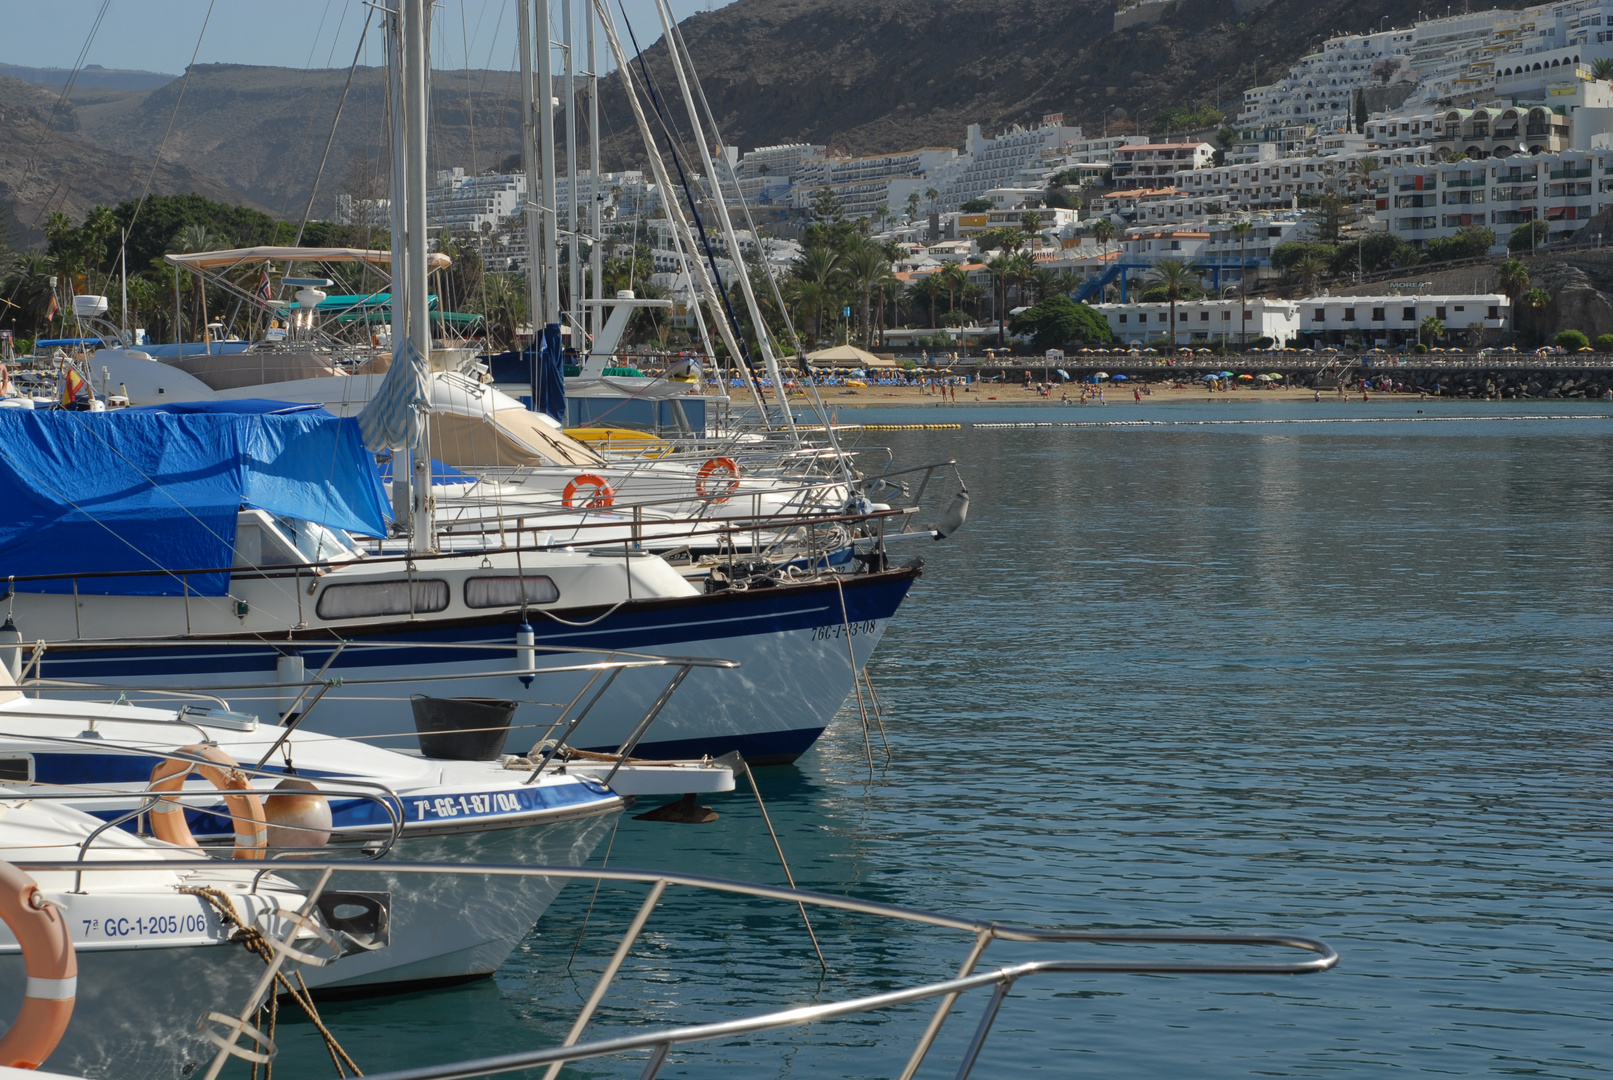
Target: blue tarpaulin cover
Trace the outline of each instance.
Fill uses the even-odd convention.
[[[364,449],[356,422],[317,412],[257,414],[0,410],[0,572],[0,576],[216,568],[232,566],[238,510],[245,506],[367,535],[385,535],[390,510],[371,455]],[[126,595],[183,595],[185,579],[165,574],[80,579],[79,592]],[[188,590],[199,595],[226,595],[229,573],[188,575]],[[72,592],[72,581],[17,582],[18,591]]]

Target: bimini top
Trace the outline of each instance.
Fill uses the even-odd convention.
[[[251,261],[348,262],[389,265],[392,257],[390,251],[343,248],[328,248],[262,246],[206,252],[165,254],[164,259],[172,264],[198,269],[225,267]],[[431,253],[427,255],[428,267],[432,270],[445,269],[452,264],[449,256],[439,253]]]
[[[356,422],[319,411],[268,412],[266,402],[253,402],[251,412],[196,412],[0,410],[0,550],[0,577],[141,571],[141,575],[81,578],[78,592],[123,595],[226,595],[239,511],[244,506],[366,535],[385,536],[390,509],[372,457],[364,450]],[[74,592],[72,579],[15,582],[19,592]],[[219,574],[179,574],[194,569],[220,569]]]

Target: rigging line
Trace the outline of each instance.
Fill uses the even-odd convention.
[[[83,430],[94,437],[116,456],[124,461],[132,471],[156,491],[160,493],[215,538],[228,546],[233,556],[236,552],[235,544],[227,539],[216,531],[141,469],[89,423],[84,415],[70,412]],[[290,597],[293,593],[287,592],[283,583],[276,587]]]
[[[313,206],[320,180],[325,169],[338,126],[364,47],[375,9],[370,5],[341,96],[338,101],[327,140],[292,247],[299,247]],[[340,26],[336,32],[339,36]]]
[[[663,111],[660,94],[650,74],[627,15],[623,0],[617,0],[629,33],[652,106],[667,136],[668,146],[697,229],[715,280],[716,290],[720,297],[736,341],[743,355],[739,359],[752,371],[755,367],[741,327],[717,265],[715,253],[694,199],[682,161],[670,132],[670,124]]]
[[[806,354],[784,300],[765,245],[752,217],[748,202],[743,194],[734,163],[724,154],[722,160],[729,170],[746,224],[756,242],[759,258],[769,283],[772,296],[796,351],[797,364],[803,373],[832,448],[840,461],[844,473],[849,481],[851,471],[829,419],[829,412],[819,393],[817,384],[805,359]],[[719,145],[724,145],[716,117],[703,90],[703,85],[679,25],[674,19],[671,24],[676,41],[688,62],[686,66],[706,118]],[[713,182],[721,198],[720,181],[714,177]]]
[[[134,211],[124,231],[124,236],[120,246],[120,256],[126,257],[127,238],[131,234],[148,197],[155,174],[162,161],[162,157],[186,92],[191,75],[196,63],[217,0],[209,0],[209,6],[190,61],[184,75],[166,127]]]
[[[348,9],[344,4],[338,26],[333,35],[331,48],[327,58],[326,66],[323,70],[308,121],[304,127],[295,158],[287,177],[285,193],[281,209],[281,216],[284,217],[292,196],[291,186],[300,170],[313,124],[313,118],[322,103],[331,70],[329,66],[342,29]],[[372,16],[374,9],[371,5],[369,11]],[[312,62],[312,49],[309,57]]]
[[[102,5],[88,32],[65,85],[44,126],[45,130],[35,145],[22,181],[31,179],[38,164],[40,151],[50,139],[55,123],[68,103],[78,77],[110,5],[110,0],[103,0]],[[44,212],[43,207],[35,220],[35,225]]]

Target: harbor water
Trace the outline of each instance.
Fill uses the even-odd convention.
[[[855,702],[798,765],[758,771],[762,793],[800,886],[978,917],[1070,926],[1292,931],[1328,940],[1343,956],[1335,971],[1302,977],[1047,976],[1022,983],[1004,1007],[974,1076],[1234,1077],[1411,1074],[1593,1078],[1613,1072],[1613,802],[1609,796],[1613,642],[1613,405],[1371,402],[841,411],[841,423],[958,422],[962,429],[869,433],[907,462],[957,458],[973,494],[969,528],[946,542],[907,541],[929,566],[870,665],[891,753],[888,765],[877,729],[868,748]],[[964,934],[816,913],[824,975],[794,908],[671,890],[587,1032],[594,1037],[882,991],[951,976],[969,946]],[[645,890],[572,884],[493,981],[395,998],[328,1005],[324,1017],[367,1073],[560,1042]],[[674,1050],[663,1077],[895,1077],[932,1010],[908,1009]],[[743,783],[734,794],[705,798],[722,819],[703,827],[623,820],[608,849],[609,864],[784,883],[755,801]],[[950,1075],[986,998],[979,990],[961,1003],[920,1076]],[[333,1073],[308,1025],[285,1022],[279,1071],[309,1078]],[[1116,948],[1001,946],[987,960],[1139,956]],[[637,1076],[641,1057],[583,1062],[567,1076]],[[974,428],[975,422],[1075,421],[1087,426]]]

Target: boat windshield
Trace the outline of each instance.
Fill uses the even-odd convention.
[[[358,557],[362,554],[346,532],[304,520],[275,515],[275,523],[294,543],[299,553],[310,563],[347,560]]]

